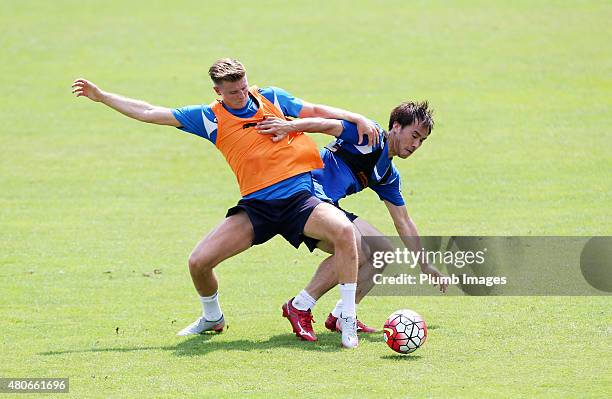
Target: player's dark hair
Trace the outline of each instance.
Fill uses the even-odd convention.
[[[395,122],[398,122],[402,128],[415,122],[415,120],[428,129],[428,135],[434,127],[433,115],[432,117],[433,111],[434,110],[430,109],[427,101],[421,102],[403,102],[392,110],[389,122],[389,130],[391,130]]]
[[[209,69],[209,75],[212,80],[215,84],[219,84],[224,81],[235,82],[241,79],[245,76],[246,72],[245,68],[243,64],[237,60],[228,58],[223,58],[216,61]]]

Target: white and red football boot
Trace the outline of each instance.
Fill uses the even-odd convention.
[[[337,318],[330,312],[325,322],[325,327],[331,331],[336,331],[340,332],[337,327],[337,322],[338,318]],[[366,325],[357,319],[357,333],[374,333],[378,331],[374,328],[370,327]]]
[[[184,336],[201,334],[207,331],[213,331],[217,333],[221,333],[225,327],[224,317],[223,314],[219,320],[213,321],[206,320],[203,316],[199,318],[191,324],[183,329],[177,333],[177,336]]]
[[[293,331],[299,339],[310,341],[316,341],[317,338],[313,330],[312,324],[314,321],[311,311],[309,310],[302,311],[295,308],[292,304],[293,297],[289,301],[282,305],[282,315],[290,321]]]

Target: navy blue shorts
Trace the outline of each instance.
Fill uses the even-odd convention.
[[[265,243],[277,234],[281,234],[296,249],[303,241],[312,253],[319,241],[303,235],[304,227],[314,208],[322,202],[309,191],[301,191],[287,198],[275,200],[241,199],[236,206],[227,210],[226,218],[244,210],[251,221],[254,231],[254,237],[252,245],[257,245]]]

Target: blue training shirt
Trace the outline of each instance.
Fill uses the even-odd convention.
[[[215,144],[217,136],[217,121],[210,105],[203,104],[201,105],[194,105],[177,108],[172,110],[173,115],[181,124],[180,130],[197,135]],[[289,178],[247,195],[242,198],[249,199],[269,200],[286,198],[300,191],[306,190],[310,192],[314,191],[311,173],[307,172]],[[303,104],[302,100],[294,97],[283,89],[275,87],[259,88],[260,93],[273,104],[282,111],[285,116],[292,117],[299,117]],[[240,109],[233,109],[223,105],[232,114],[241,118],[250,118],[258,111],[258,104],[249,96],[246,106]]]
[[[311,171],[314,183],[316,196],[324,200],[330,200],[336,204],[344,197],[362,191],[364,187],[347,164],[328,148],[323,148],[320,153],[326,167]],[[370,180],[373,184],[368,187],[376,192],[381,200],[385,200],[397,206],[406,205],[401,190],[401,178],[399,173],[389,157],[388,141],[385,140],[381,153],[375,164]],[[382,139],[384,132],[378,124],[380,139],[378,146],[367,145],[367,141],[364,145],[358,145],[357,125],[343,120],[343,132],[332,145],[338,146],[351,153],[359,155],[369,154],[381,148]],[[387,173],[387,178],[381,183]]]

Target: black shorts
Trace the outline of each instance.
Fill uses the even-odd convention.
[[[254,231],[253,245],[263,244],[276,235],[280,234],[296,249],[303,241],[311,252],[315,249],[318,241],[303,235],[304,227],[314,208],[323,202],[308,191],[301,191],[287,198],[275,200],[241,199],[236,206],[227,210],[226,218],[244,210],[252,223]]]

